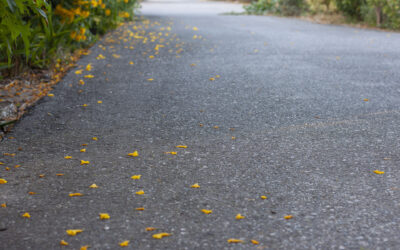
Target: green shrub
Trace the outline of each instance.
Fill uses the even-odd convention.
[[[364,0],[336,0],[336,3],[338,10],[344,14],[349,17],[354,18],[358,20],[362,20],[362,16],[361,12],[362,6],[367,2]]]
[[[251,14],[256,14],[260,15],[269,12],[276,12],[277,0],[257,0],[259,1],[255,1],[250,4],[246,6],[244,6],[246,13]]]
[[[255,2],[253,2],[249,5],[244,7],[247,13],[252,14],[263,14],[268,12],[281,14],[282,15],[290,16],[299,15],[306,9],[307,5],[304,0],[259,0]]]
[[[278,12],[286,16],[297,16],[301,14],[306,8],[307,6],[304,0],[279,0],[278,5]]]

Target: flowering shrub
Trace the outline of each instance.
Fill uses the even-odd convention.
[[[134,9],[138,7],[137,0],[24,0],[0,0],[0,70],[2,73],[13,74],[17,73],[26,66],[33,68],[44,68],[49,66],[57,57],[70,52],[75,49],[85,47],[92,43],[107,31],[115,27],[121,22],[133,19]]]

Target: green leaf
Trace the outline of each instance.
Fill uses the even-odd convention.
[[[6,0],[11,11],[12,12],[14,13],[14,7],[16,7],[16,2],[15,4],[14,0]]]

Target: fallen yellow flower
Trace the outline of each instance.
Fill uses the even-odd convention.
[[[231,238],[232,239],[228,239],[227,242],[230,243],[242,243],[243,241],[243,240]]]
[[[6,203],[2,203],[0,206],[4,208],[8,207],[7,206]]]
[[[94,78],[94,75],[88,74],[90,75],[86,75],[83,77],[88,78]]]
[[[54,94],[50,94],[52,93],[48,94],[47,96],[52,97],[54,97]]]
[[[240,213],[236,215],[235,219],[238,220],[246,218],[245,217],[244,215],[243,217]]]
[[[373,172],[376,174],[384,174],[385,172],[384,171],[374,170]]]
[[[82,196],[82,194],[80,193],[70,193],[69,196],[72,197],[78,196]]]
[[[74,236],[78,234],[79,233],[83,232],[83,230],[81,229],[70,229],[66,230],[66,233],[71,236]]]
[[[67,246],[68,244],[66,241],[62,240],[60,241],[60,245]]]
[[[167,154],[176,155],[178,153],[173,151],[171,152],[164,152]]]
[[[153,231],[157,229],[153,227],[152,227],[148,227],[144,230],[149,231]]]
[[[193,27],[193,30],[196,31],[199,29],[197,27]]]
[[[149,78],[149,79],[146,80],[148,81],[153,81],[154,79],[153,78]]]
[[[140,179],[141,177],[141,175],[135,175],[131,176],[131,179]]]
[[[92,140],[97,141],[99,139],[96,137],[92,137]]]
[[[84,245],[86,246],[81,246],[80,250],[87,250],[89,246],[90,245]]]
[[[27,212],[23,214],[22,217],[29,218],[31,217],[29,213]]]
[[[143,207],[139,207],[134,210],[140,211],[144,211],[146,209]]]
[[[81,78],[79,81],[79,84],[84,85],[85,83]]]
[[[262,195],[260,198],[264,200],[267,199],[267,196]]]
[[[89,63],[86,67],[87,72],[88,71],[91,71],[92,67],[91,63]]]
[[[185,145],[177,145],[176,148],[187,148],[187,146]]]
[[[97,185],[93,183],[93,184],[88,187],[90,188],[98,188],[98,186]]]
[[[121,57],[121,56],[117,54],[113,54],[112,56],[117,59]]]
[[[99,216],[101,220],[106,219],[110,219],[110,217],[108,213],[100,213]]]
[[[4,179],[0,179],[0,184],[6,184],[8,182]]]
[[[82,74],[83,70],[84,69],[79,69],[81,70],[77,70],[76,69],[75,74],[79,75],[77,74]]]
[[[104,58],[106,57],[101,54],[99,54],[96,58],[97,60],[106,59]]]
[[[138,195],[143,195],[144,193],[144,191],[142,190],[140,190],[135,193]]]
[[[90,163],[90,161],[81,160],[81,164],[80,162],[81,165],[86,165]]]
[[[211,214],[212,212],[212,210],[203,209],[200,211],[206,214]]]
[[[212,77],[208,79],[211,81],[215,81],[215,79],[216,78]]]
[[[191,185],[191,188],[200,188],[200,185],[198,183],[194,183],[196,184]]]
[[[79,150],[81,151],[79,152],[86,152],[86,149],[84,148]]]
[[[259,242],[255,240],[252,239],[251,242],[252,244],[257,245],[259,244]]]
[[[129,63],[130,65],[134,65],[134,62],[130,61]]]
[[[139,156],[138,151],[135,151],[131,153],[128,153],[128,156],[136,157]]]
[[[122,247],[125,247],[129,245],[129,240],[125,241],[124,241],[118,244]]]
[[[102,101],[100,100],[96,102],[99,104],[102,104]]]
[[[68,159],[72,159],[72,156],[66,156],[63,158]]]
[[[293,216],[291,215],[290,215],[283,216],[285,217],[283,218],[288,220],[293,218]]]
[[[171,234],[164,232],[162,233],[152,235],[153,238],[158,239],[162,239],[163,237],[167,237],[171,235]]]

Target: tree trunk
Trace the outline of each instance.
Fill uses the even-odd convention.
[[[382,18],[382,7],[380,6],[375,6],[376,19],[376,23],[377,27],[380,27],[381,26]]]

